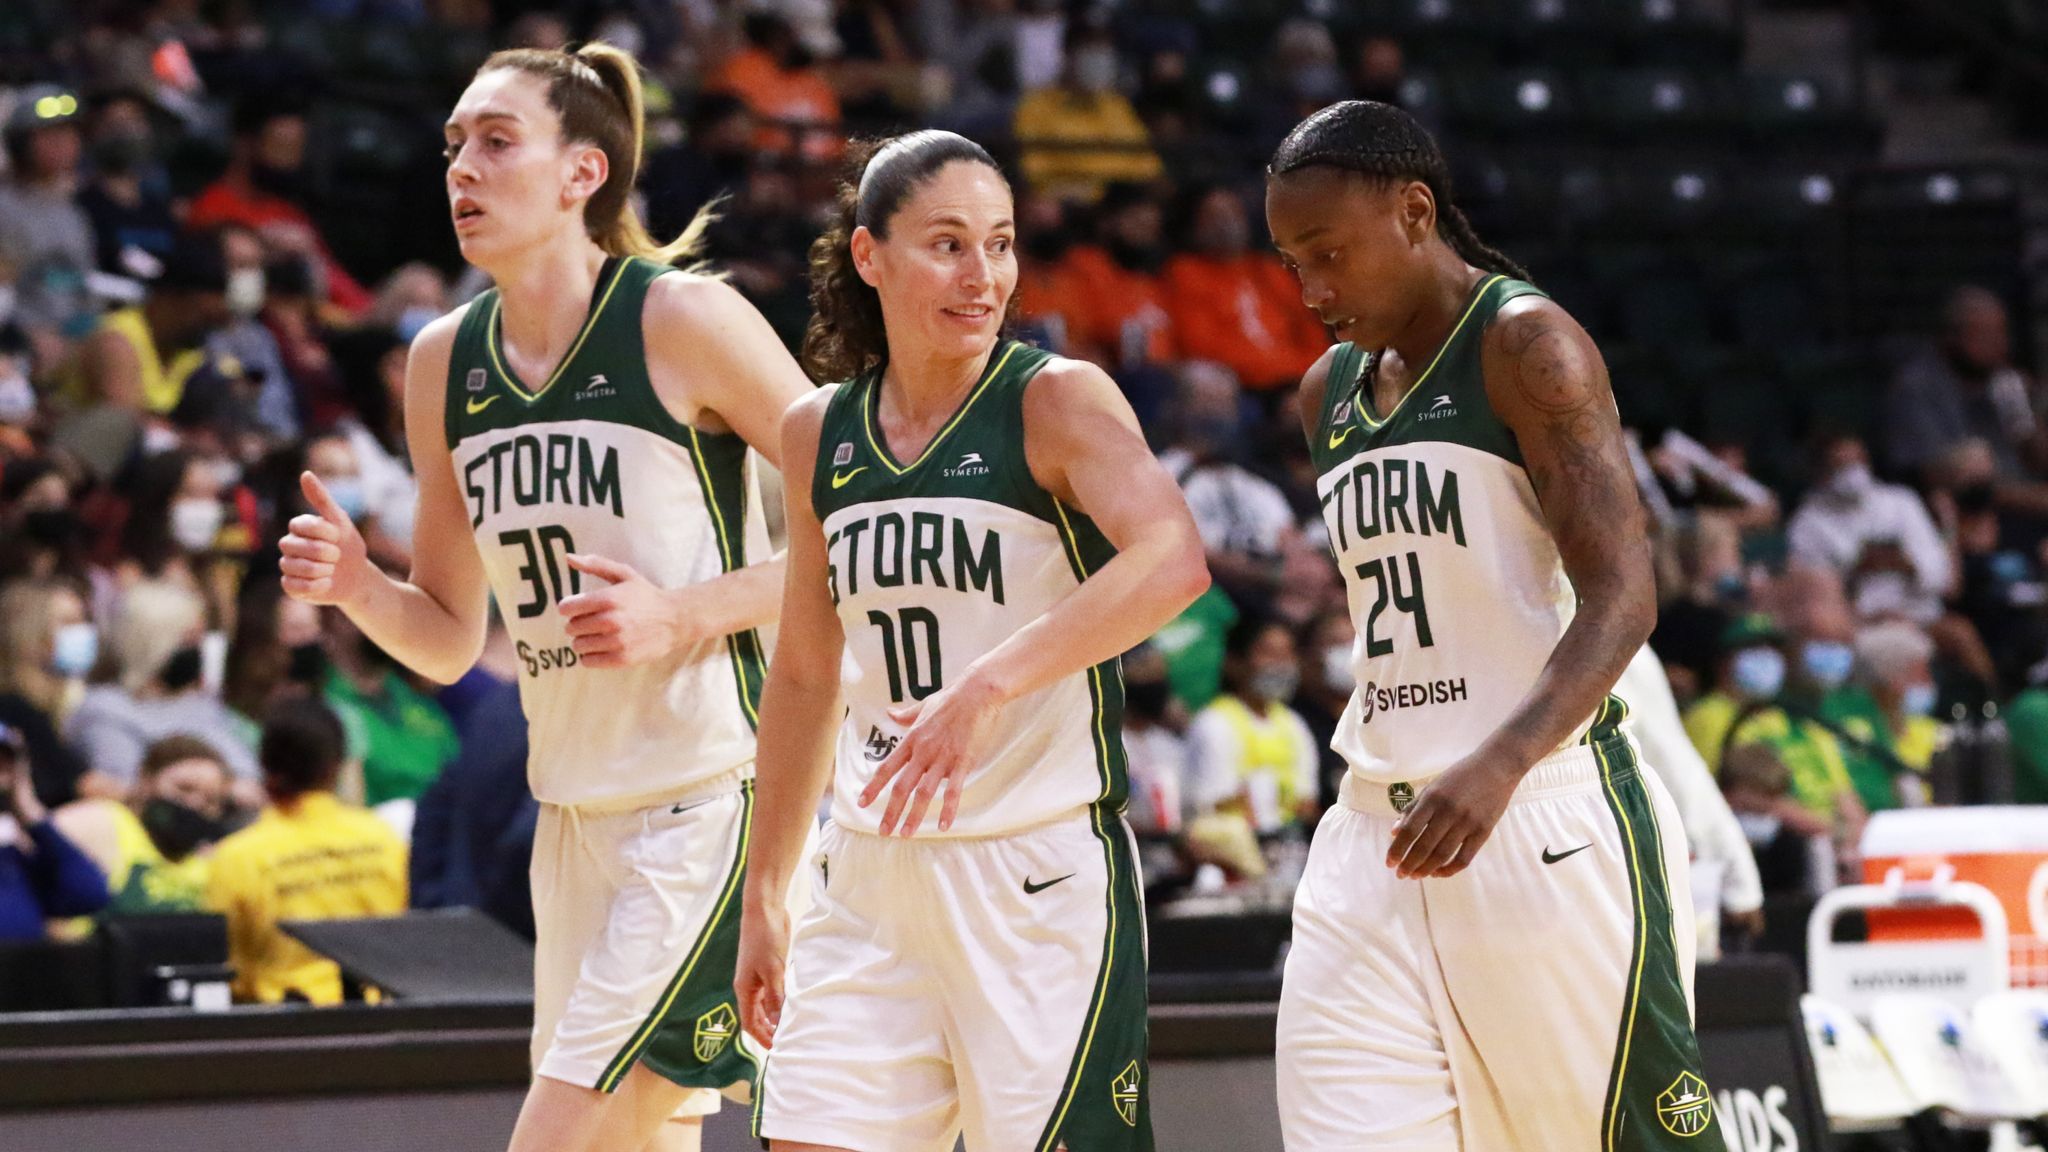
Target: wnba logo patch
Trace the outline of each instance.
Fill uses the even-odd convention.
[[[1681,1137],[1693,1137],[1705,1131],[1712,1117],[1712,1102],[1705,1083],[1691,1072],[1682,1072],[1657,1099],[1657,1113],[1661,1124],[1668,1132]]]
[[[1412,785],[1406,782],[1397,782],[1389,785],[1387,791],[1389,803],[1397,813],[1406,813],[1414,803],[1416,795]]]
[[[1142,1074],[1137,1061],[1133,1060],[1113,1081],[1111,1089],[1112,1101],[1120,1118],[1129,1126],[1136,1127]]]
[[[721,1003],[697,1019],[694,1032],[694,1052],[700,1062],[709,1063],[732,1039],[737,1029],[736,1013],[730,1003]]]

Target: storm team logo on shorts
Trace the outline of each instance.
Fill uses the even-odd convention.
[[[1140,1092],[1141,1073],[1138,1062],[1134,1060],[1114,1079],[1111,1090],[1112,1101],[1121,1119],[1129,1126],[1136,1127],[1137,1123]]]
[[[699,1062],[708,1063],[731,1041],[737,1029],[736,1013],[730,1003],[721,1003],[697,1019],[694,1032],[694,1049]]]
[[[1397,782],[1389,785],[1387,791],[1389,803],[1397,813],[1406,813],[1415,801],[1415,792],[1411,784],[1404,782]]]
[[[1705,1083],[1691,1072],[1682,1072],[1657,1099],[1657,1114],[1662,1126],[1672,1134],[1683,1137],[1693,1137],[1706,1130],[1712,1116],[1712,1102]]]

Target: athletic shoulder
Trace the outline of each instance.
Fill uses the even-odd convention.
[[[1065,422],[1078,414],[1112,414],[1126,423],[1136,426],[1136,417],[1118,385],[1103,368],[1089,361],[1053,355],[1026,382],[1022,403],[1027,429],[1044,421]]]
[[[1323,352],[1304,374],[1300,387],[1298,411],[1305,435],[1311,439],[1315,436],[1327,393],[1329,373],[1343,344],[1333,344]]]
[[[1607,396],[1611,408],[1611,390],[1602,358],[1588,333],[1563,307],[1547,297],[1531,294],[1509,299],[1488,321],[1482,337],[1482,364],[1489,398],[1504,419],[1533,409],[1550,414]]]
[[[804,493],[807,500],[809,479],[813,471],[827,411],[833,398],[843,385],[835,383],[822,386],[807,393],[788,407],[781,417],[779,434],[782,454],[782,465],[788,491]]]
[[[661,272],[649,283],[646,295],[646,316],[650,319],[658,318],[667,324],[716,325],[734,318],[755,313],[754,306],[729,284],[714,276],[678,268]]]

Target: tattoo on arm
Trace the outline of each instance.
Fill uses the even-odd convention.
[[[1559,643],[1537,685],[1506,726],[1542,754],[1594,708],[1636,650],[1655,615],[1651,565],[1644,515],[1622,438],[1619,418],[1605,370],[1590,340],[1551,306],[1505,318],[1497,345],[1496,373],[1488,388],[1519,438],[1532,485],[1580,604],[1580,612]]]

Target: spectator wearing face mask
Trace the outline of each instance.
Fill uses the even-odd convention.
[[[300,436],[301,420],[296,391],[277,339],[259,318],[267,302],[266,253],[255,231],[239,225],[224,225],[219,231],[228,270],[226,300],[231,319],[208,339],[205,352],[217,362],[232,360],[240,369],[231,382],[239,385],[231,399],[257,429],[282,442]]]
[[[86,150],[93,174],[76,199],[91,220],[97,246],[97,266],[103,271],[142,280],[150,280],[173,249],[178,227],[169,194],[168,180],[157,155],[148,99],[137,90],[116,89],[92,98],[91,128]]]
[[[40,340],[55,340],[65,325],[86,314],[91,304],[84,277],[94,266],[96,243],[89,217],[73,200],[79,186],[83,141],[77,122],[82,106],[75,93],[53,85],[34,84],[17,91],[2,128],[8,173],[0,178],[0,253],[7,253],[14,266],[18,291],[14,317]]]
[[[223,243],[218,233],[183,234],[157,276],[147,284],[142,303],[102,315],[63,374],[61,405],[75,412],[72,429],[60,427],[59,438],[76,441],[82,433],[92,442],[82,453],[102,476],[112,476],[124,461],[137,433],[135,420],[145,414],[166,415],[179,405],[186,383],[208,363],[203,347],[211,334],[232,320],[227,298],[229,276]],[[115,413],[128,416],[127,424],[99,429],[74,426],[100,412],[97,419],[108,422]]]
[[[1925,626],[1942,616],[1942,601],[1955,586],[1955,561],[1925,505],[1910,488],[1878,482],[1871,470],[1868,450],[1859,436],[1839,435],[1827,439],[1821,452],[1821,478],[1791,518],[1788,533],[1792,561],[1833,571],[1843,578],[1859,617],[1902,616]]]
[[[1105,24],[1084,20],[1071,20],[1064,33],[1064,63],[1059,84],[1028,93],[1019,103],[1013,121],[1013,133],[1019,146],[1025,181],[1033,190],[1092,203],[1101,198],[1106,187],[1115,182],[1156,181],[1165,171],[1145,126],[1126,97],[1117,90],[1119,61],[1114,40]]]
[[[1229,186],[1208,185],[1187,196],[1183,210],[1185,251],[1169,260],[1164,273],[1166,304],[1183,356],[1211,360],[1228,367],[1248,390],[1263,391],[1293,386],[1329,343],[1313,312],[1302,307],[1300,288],[1273,255],[1250,248],[1250,228],[1243,200]]]
[[[1702,757],[1717,774],[1727,751],[1749,744],[1765,744],[1790,775],[1790,795],[1815,818],[1827,822],[1845,843],[1855,842],[1867,815],[1856,793],[1839,739],[1819,720],[1799,707],[1787,707],[1784,696],[1787,684],[1786,635],[1769,616],[1754,613],[1733,623],[1724,637],[1724,658],[1714,690],[1695,703],[1684,715],[1684,728]]]
[[[83,794],[114,794],[120,790],[112,782],[88,773],[83,759],[58,735],[85,693],[84,680],[98,662],[98,636],[77,589],[61,578],[22,579],[0,588],[0,723],[18,733],[24,742],[39,799],[47,806],[63,805]]]
[[[204,608],[198,595],[187,588],[163,581],[146,581],[129,588],[123,596],[108,637],[118,672],[118,682],[89,688],[65,733],[93,770],[116,780],[125,792],[133,790],[146,750],[157,741],[176,734],[193,735],[212,746],[235,775],[240,796],[254,801],[258,773],[252,750],[242,743],[230,711],[202,684],[201,642],[205,629]]]
[[[1098,207],[1095,243],[1074,246],[1063,261],[1077,295],[1068,311],[1069,335],[1080,349],[1091,351],[1128,390],[1133,377],[1178,359],[1178,348],[1168,312],[1162,270],[1166,257],[1163,210],[1156,196],[1143,185],[1120,183],[1111,186]]]
[[[1122,737],[1127,756],[1130,800],[1126,818],[1138,840],[1140,869],[1148,892],[1181,886],[1191,875],[1185,850],[1186,810],[1191,771],[1188,741],[1177,729],[1185,724],[1186,714],[1172,698],[1163,658],[1149,645],[1142,645],[1123,656],[1125,698]]]
[[[191,736],[177,735],[152,744],[143,758],[134,790],[125,800],[95,799],[80,801],[57,810],[53,820],[105,873],[110,897],[104,911],[118,915],[204,911],[212,845],[227,834],[232,807],[230,771],[210,744]]]
[[[1872,812],[1928,801],[1926,775],[1943,737],[1943,726],[1933,716],[1938,694],[1931,667],[1935,644],[1922,632],[1908,623],[1895,621],[1864,628],[1855,639],[1856,682],[1828,697],[1822,707],[1822,716],[1852,738],[1846,747],[1849,771],[1863,805]]]
[[[1832,878],[1814,873],[1815,843],[1827,844],[1834,833],[1831,822],[1811,813],[1790,794],[1790,774],[1768,746],[1754,743],[1730,749],[1720,780],[1723,795],[1752,851],[1762,892],[1767,896],[1809,894],[1832,885]]]
[[[1193,762],[1190,802],[1195,813],[1242,813],[1258,834],[1267,835],[1314,821],[1318,809],[1318,758],[1313,736],[1299,714],[1289,706],[1301,681],[1299,655],[1292,632],[1278,621],[1248,614],[1233,627],[1226,640],[1224,690],[1195,716],[1187,731]]]
[[[1183,366],[1180,406],[1181,446],[1159,454],[1161,462],[1178,481],[1194,515],[1215,580],[1237,603],[1267,607],[1284,581],[1284,557],[1300,535],[1291,507],[1279,487],[1240,464],[1245,449],[1240,391],[1228,368],[1195,360]]]
[[[1357,687],[1353,661],[1356,632],[1347,610],[1336,608],[1325,612],[1305,630],[1302,689],[1293,704],[1311,731],[1319,757],[1320,796],[1325,807],[1336,802],[1338,788],[1348,765],[1331,747],[1332,736]]]
[[[321,694],[329,672],[320,608],[285,596],[275,580],[252,580],[245,588],[235,615],[236,623],[224,666],[222,698],[231,710],[244,744],[254,748],[260,739],[260,718],[282,699]]]
[[[1748,592],[1742,561],[1739,530],[1727,517],[1710,513],[1697,513],[1679,523],[1673,537],[1677,574],[1677,589],[1666,588],[1650,643],[1664,660],[1675,697],[1683,704],[1696,700],[1712,686],[1721,654],[1721,638],[1732,619],[1746,611]]]
[[[234,222],[255,230],[273,254],[290,253],[316,263],[325,290],[319,297],[349,317],[362,313],[372,302],[370,293],[348,273],[325,243],[308,209],[309,189],[306,172],[308,125],[303,111],[274,92],[250,94],[235,107],[234,144],[226,172],[193,200],[187,226],[201,229]]]

